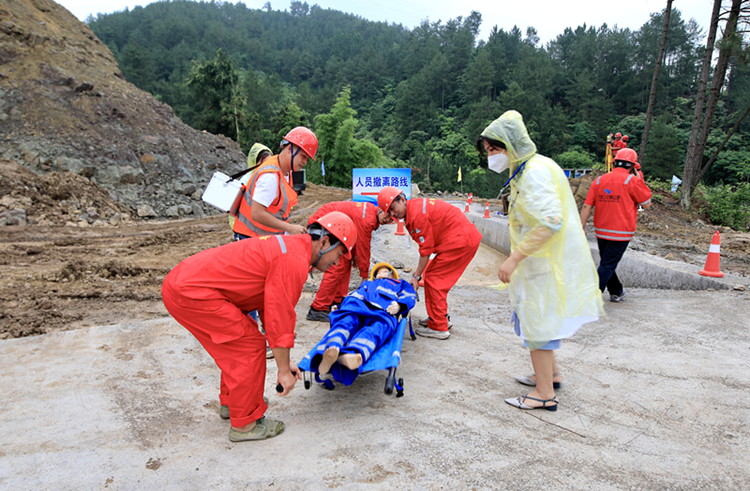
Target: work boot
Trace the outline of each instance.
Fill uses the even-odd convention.
[[[314,321],[325,322],[329,322],[329,314],[327,310],[317,310],[312,307],[311,306],[306,316],[307,320]]]
[[[450,336],[450,331],[437,331],[427,327],[419,326],[414,329],[415,334],[423,337],[427,337],[439,339],[448,339]]]
[[[427,327],[428,321],[431,320],[429,316],[425,318],[424,318],[419,321],[419,325],[422,326]],[[448,328],[449,330],[452,328],[452,324],[449,313],[446,317],[448,321]]]
[[[230,427],[229,440],[233,442],[238,442],[260,440],[276,437],[283,432],[285,428],[285,426],[283,422],[267,418],[264,416],[257,420],[255,425],[252,430],[245,432],[238,431]]]

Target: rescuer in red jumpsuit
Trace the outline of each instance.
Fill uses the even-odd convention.
[[[371,203],[347,201],[329,203],[319,208],[309,219],[308,224],[312,223],[321,216],[332,211],[342,212],[352,220],[357,230],[357,244],[353,250],[351,260],[342,258],[337,265],[333,266],[326,271],[321,282],[313,302],[307,315],[307,320],[328,322],[328,314],[333,304],[340,304],[348,292],[352,264],[355,258],[359,273],[363,281],[368,279],[368,273],[370,266],[370,253],[372,233],[381,225],[393,222],[388,215]]]
[[[447,306],[447,294],[456,283],[477,252],[482,236],[477,229],[465,216],[459,208],[440,200],[429,198],[407,200],[399,188],[389,186],[382,189],[378,196],[378,205],[395,220],[405,219],[405,226],[413,240],[419,244],[420,261],[410,281],[416,292],[424,275],[425,300],[428,317],[426,325],[417,327],[414,332],[420,336],[445,339],[450,337]],[[436,254],[433,260],[429,260],[430,254]]]
[[[166,276],[162,288],[163,303],[174,319],[191,332],[214,359],[221,371],[220,405],[227,406],[231,425],[229,439],[234,442],[265,439],[279,435],[284,429],[284,423],[263,417],[268,406],[263,398],[266,369],[265,345],[267,341],[273,351],[278,369],[277,390],[286,396],[301,376],[295,363],[290,360],[289,351],[294,344],[295,308],[308,274],[314,268],[323,271],[338,262],[341,257],[350,258],[356,239],[356,229],[350,218],[339,212],[332,212],[321,217],[302,234],[290,236],[273,235],[239,241],[201,252],[182,261]],[[259,332],[257,324],[247,313],[257,309],[265,328],[266,338]]]

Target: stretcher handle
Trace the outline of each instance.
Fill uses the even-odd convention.
[[[279,382],[276,387],[276,392],[279,393],[283,393],[284,389],[284,387]],[[298,372],[294,371],[292,373],[296,378],[297,373]]]

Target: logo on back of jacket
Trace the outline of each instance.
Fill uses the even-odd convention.
[[[620,202],[622,196],[618,195],[612,195],[612,192],[608,189],[605,188],[604,191],[607,194],[601,194],[599,195],[599,199],[601,202],[605,202],[614,203]]]

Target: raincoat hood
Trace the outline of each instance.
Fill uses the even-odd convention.
[[[251,148],[248,155],[248,168],[255,166],[258,162],[257,161],[259,156],[263,151],[267,151],[271,156],[274,153],[266,146],[260,143],[255,143]]]
[[[504,113],[494,121],[482,132],[481,136],[500,141],[505,144],[511,163],[511,169],[515,169],[519,162],[523,162],[529,159],[535,154],[537,150],[536,146],[529,136],[521,114],[516,111],[511,110]]]

